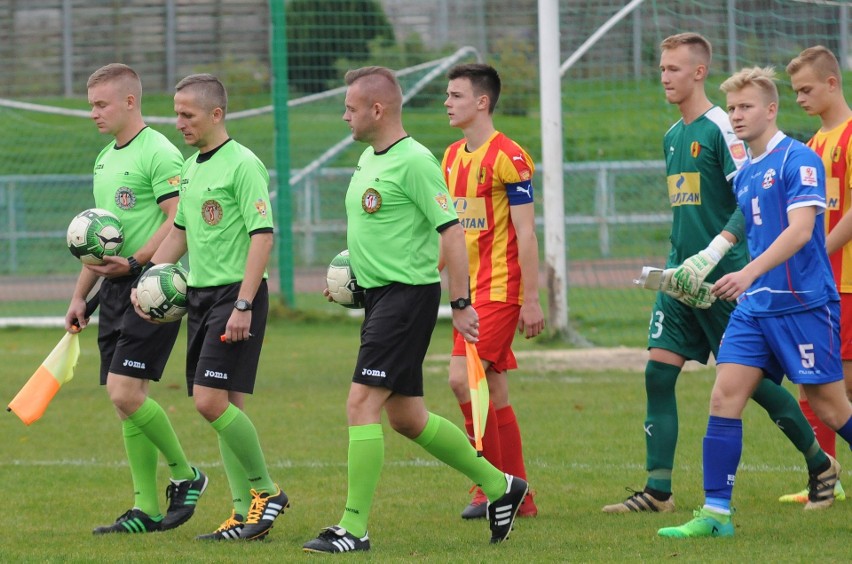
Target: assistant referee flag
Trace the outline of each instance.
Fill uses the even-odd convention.
[[[473,424],[475,448],[480,457],[483,451],[482,439],[484,435],[490,399],[487,379],[476,346],[472,343],[465,341],[466,353],[466,360],[469,388],[471,399],[471,409]]]
[[[66,333],[56,346],[9,404],[7,410],[15,413],[25,424],[29,425],[40,418],[44,413],[48,405],[61,386],[73,378],[73,371],[80,353],[79,338],[78,333]]]

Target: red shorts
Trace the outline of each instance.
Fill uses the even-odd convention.
[[[517,368],[517,363],[511,348],[520,315],[520,305],[492,301],[473,304],[479,316],[479,340],[476,344],[480,359],[489,361],[493,370],[500,372]],[[454,329],[453,334],[454,341],[453,356],[465,356],[464,338]]]
[[[852,360],[852,293],[840,293],[841,301],[840,330],[841,354],[841,359],[845,361]]]

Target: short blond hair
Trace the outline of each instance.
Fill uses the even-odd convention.
[[[695,59],[709,68],[712,60],[712,47],[710,42],[704,36],[690,31],[670,36],[663,40],[660,45],[660,50],[663,51],[676,48],[682,46],[687,46]]]
[[[805,49],[797,56],[791,60],[786,69],[787,75],[792,75],[807,67],[812,68],[816,74],[818,79],[825,80],[831,77],[837,78],[838,84],[842,84],[842,75],[839,62],[833,52],[821,45],[817,45]]]
[[[142,89],[141,80],[137,73],[130,67],[124,64],[118,63],[111,63],[101,67],[92,73],[87,81],[87,89],[100,84],[111,82],[118,82],[122,84],[128,93],[136,97],[137,101],[141,98]]]
[[[724,81],[720,86],[720,90],[726,93],[735,92],[739,91],[748,86],[755,86],[763,95],[765,100],[769,103],[778,103],[779,98],[778,91],[775,81],[776,72],[773,67],[748,67],[740,70]]]

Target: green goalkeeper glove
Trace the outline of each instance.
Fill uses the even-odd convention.
[[[673,275],[674,288],[686,294],[696,295],[701,293],[701,287],[707,277],[733,245],[721,235],[717,235],[710,243],[708,247],[684,261],[682,265],[676,269]]]
[[[676,289],[674,285],[673,276],[677,269],[673,268],[662,270],[658,268],[648,267],[644,267],[641,275],[639,279],[634,280],[634,283],[642,288],[657,291],[661,291],[684,304],[697,309],[708,309],[715,302],[716,297],[710,290],[712,285],[708,283],[703,283],[699,286],[696,294],[685,293]]]

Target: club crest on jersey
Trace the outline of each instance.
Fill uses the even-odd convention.
[[[764,174],[762,184],[762,189],[769,189],[774,185],[775,181],[776,171],[770,167]]]
[[[167,181],[169,185],[174,187],[179,185],[180,181],[180,175],[175,175],[167,180]]]
[[[437,193],[434,198],[440,207],[445,211],[449,209],[448,200],[447,195],[443,193]]]
[[[802,185],[809,186],[818,186],[817,172],[815,167],[809,166],[800,166],[800,176]]]
[[[699,155],[701,151],[701,146],[699,142],[695,141],[693,141],[690,146],[690,150],[692,158],[697,158]]]
[[[266,202],[262,199],[258,199],[255,203],[255,207],[260,216],[266,217],[267,213],[267,206]]]
[[[836,163],[840,161],[840,159],[842,151],[840,146],[835,146],[831,154],[831,162]]]
[[[223,214],[222,206],[215,200],[207,200],[202,204],[201,209],[202,216],[204,220],[208,225],[215,226],[222,220]]]
[[[373,188],[368,188],[364,193],[362,197],[362,208],[366,213],[371,214],[375,213],[381,208],[382,198],[379,192]]]
[[[118,207],[123,210],[127,210],[133,208],[136,202],[136,196],[130,187],[122,186],[116,191],[115,198],[115,202]]]
[[[478,176],[478,180],[477,178],[479,184],[484,184],[486,180],[487,176],[487,169],[484,165],[480,167],[480,168]]]

